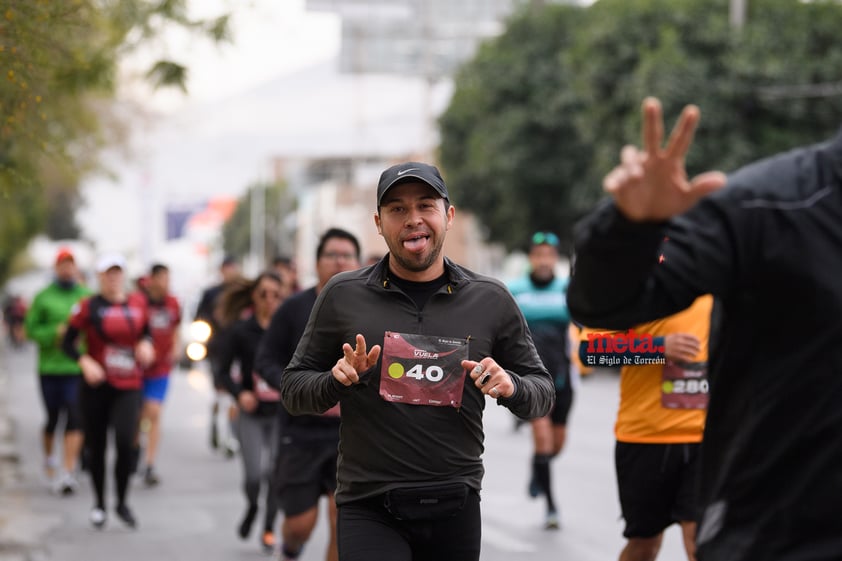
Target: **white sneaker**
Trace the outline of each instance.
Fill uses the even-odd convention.
[[[92,525],[97,529],[102,529],[105,524],[107,516],[104,510],[100,508],[93,508],[90,512],[89,519]]]
[[[64,496],[68,496],[73,495],[78,488],[79,484],[73,474],[64,471],[55,481],[55,492]]]

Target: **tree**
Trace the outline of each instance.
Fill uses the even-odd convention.
[[[6,0],[0,16],[0,114],[0,207],[0,284],[6,279],[12,258],[36,234],[47,230],[48,217],[62,210],[56,203],[63,199],[71,204],[78,203],[78,184],[81,177],[97,168],[99,149],[120,142],[120,128],[103,126],[111,117],[107,107],[115,92],[118,63],[128,52],[147,43],[169,25],[184,27],[217,40],[227,39],[227,16],[207,21],[192,21],[186,15],[186,0]],[[162,60],[153,65],[147,75],[154,85],[184,87],[188,69],[176,61]],[[54,233],[63,235],[77,231],[72,222]]]
[[[476,57],[459,72],[452,102],[441,118],[440,160],[457,203],[476,213],[491,239],[512,249],[521,246],[529,233],[540,228],[554,230],[569,244],[573,222],[601,196],[601,178],[615,165],[622,144],[640,142],[640,103],[647,94],[661,98],[667,118],[675,118],[684,104],[697,103],[704,114],[687,162],[691,172],[714,168],[728,171],[757,158],[833,135],[842,121],[842,48],[837,39],[842,23],[842,5],[833,1],[752,0],[744,27],[737,33],[728,24],[728,0],[601,0],[586,8],[555,5],[534,6],[513,16],[503,34],[480,49]]]
[[[294,201],[287,189],[286,184],[269,184],[257,183],[248,187],[245,194],[240,197],[235,211],[231,217],[225,224],[222,232],[224,253],[232,255],[246,255],[251,252],[252,202],[255,189],[264,189],[264,202],[262,210],[264,214],[264,230],[263,234],[264,248],[263,263],[268,265],[269,261],[276,256],[289,252],[291,241],[290,237],[283,226],[285,219],[294,211]]]
[[[589,203],[587,194],[575,188],[591,156],[591,147],[583,140],[572,116],[583,110],[586,102],[569,84],[575,78],[569,61],[563,54],[573,48],[576,28],[584,21],[585,10],[576,7],[553,5],[528,9],[510,20],[505,33],[496,40],[482,46],[476,57],[459,72],[451,104],[440,119],[441,135],[440,158],[455,200],[461,207],[474,211],[491,240],[502,242],[510,248],[523,244],[531,232],[538,229],[555,229],[572,221]]]

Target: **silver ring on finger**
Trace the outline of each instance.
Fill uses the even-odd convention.
[[[499,395],[499,391],[495,385],[489,392],[489,393],[492,397],[497,398]]]

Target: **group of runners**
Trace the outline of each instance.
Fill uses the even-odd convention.
[[[35,296],[25,318],[26,333],[39,347],[38,369],[41,393],[47,414],[42,440],[45,462],[45,473],[53,490],[64,495],[74,494],[78,486],[76,473],[83,466],[90,474],[94,491],[94,505],[90,513],[91,525],[102,529],[107,519],[105,490],[108,435],[113,429],[116,454],[114,470],[116,497],[115,513],[127,526],[134,527],[139,523],[128,501],[131,475],[141,468],[144,483],[153,487],[160,482],[155,466],[160,434],[160,411],[167,391],[169,376],[178,352],[178,329],[181,319],[180,304],[169,292],[169,269],[163,264],[154,264],[136,291],[127,292],[125,259],[119,254],[103,254],[95,263],[98,290],[95,294],[85,284],[72,251],[62,248],[55,257],[55,280]],[[63,420],[64,433],[60,461],[55,437],[59,420]],[[146,450],[141,460],[141,446]]]
[[[528,242],[530,272],[510,285],[466,269],[443,255],[443,243],[457,216],[447,186],[434,165],[407,161],[385,169],[378,182],[373,223],[389,249],[382,259],[360,268],[360,243],[344,229],[324,232],[315,257],[319,279],[315,287],[291,294],[281,272],[267,271],[253,279],[233,278],[208,295],[216,334],[210,358],[216,386],[234,399],[246,508],[235,530],[246,539],[261,507],[264,511],[261,547],[275,551],[274,518],[283,511],[280,558],[297,559],[316,522],[320,497],[327,496],[331,532],[327,560],[479,560],[481,547],[480,493],[483,474],[483,409],[494,403],[533,423],[534,453],[525,492],[546,498],[546,529],[560,527],[560,509],[552,490],[550,463],[564,445],[576,370],[607,363],[622,365],[614,463],[627,540],[620,560],[655,559],[666,526],[679,523],[689,560],[836,559],[842,550],[838,504],[842,490],[838,473],[842,384],[839,376],[842,300],[839,283],[842,212],[842,144],[839,139],[775,157],[727,176],[714,171],[689,180],[683,166],[700,113],[688,106],[664,148],[660,105],[651,98],[644,103],[643,150],[627,146],[603,185],[610,197],[577,227],[575,263],[570,281],[558,275],[559,239],[552,231],[537,231]],[[112,425],[117,435],[117,516],[132,527],[137,523],[127,501],[127,483],[138,436],[143,377],[162,356],[150,310],[155,296],[123,293],[125,262],[113,254],[97,261],[100,293],[80,299],[41,344],[56,345],[72,360],[55,371],[42,361],[42,376],[83,374],[79,390],[88,463],[96,493],[91,522],[99,528],[105,523],[103,426]],[[69,390],[45,386],[45,401],[54,403]],[[802,327],[798,333],[780,328],[781,321]],[[260,470],[273,457],[273,474]],[[85,334],[86,348],[77,347],[78,335]]]

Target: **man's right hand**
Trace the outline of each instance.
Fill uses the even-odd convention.
[[[604,178],[603,185],[605,191],[612,195],[615,204],[622,214],[632,221],[664,221],[687,211],[703,197],[725,185],[726,177],[720,172],[707,172],[688,180],[685,168],[685,157],[692,142],[693,136],[700,117],[699,108],[691,105],[685,107],[671,134],[666,147],[661,148],[664,131],[661,105],[657,99],[649,97],[643,101],[643,131],[644,151],[639,150],[633,146],[625,146],[621,153],[621,163]]]
[[[101,364],[89,355],[85,354],[80,357],[78,363],[82,371],[83,377],[89,386],[96,387],[105,381],[106,377],[105,371]]]
[[[246,390],[239,392],[237,398],[237,402],[241,409],[248,413],[254,412],[257,408],[258,404],[258,400],[256,396],[253,392]]]
[[[698,338],[691,334],[679,333],[676,333],[665,336],[665,355],[667,359],[680,362],[692,362],[701,350],[701,344]]]
[[[338,360],[336,364],[332,369],[333,377],[345,386],[349,386],[360,382],[359,373],[364,372],[375,365],[379,357],[381,350],[380,345],[375,345],[370,351],[366,352],[366,342],[362,334],[356,334],[356,347],[352,348],[348,343],[343,344],[343,350],[344,356]]]

